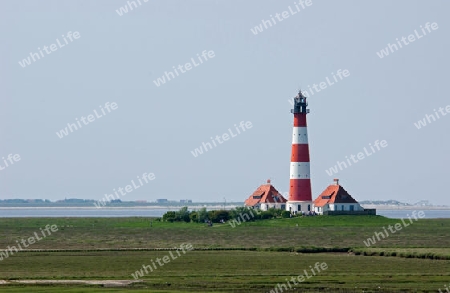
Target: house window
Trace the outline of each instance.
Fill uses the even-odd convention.
[[[301,205],[298,205],[298,211],[301,211]]]
[[[344,205],[342,205],[341,208],[342,211],[344,211]]]
[[[350,205],[350,211],[354,211],[354,206],[352,205]]]
[[[285,210],[285,205],[281,205],[281,209],[284,210]]]
[[[311,208],[309,204],[308,207],[308,211],[311,211]]]

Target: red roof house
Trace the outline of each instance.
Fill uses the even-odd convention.
[[[266,210],[272,208],[285,209],[285,204],[287,200],[277,191],[273,185],[271,185],[270,180],[267,180],[267,184],[264,184],[258,187],[255,191],[250,197],[245,200],[245,205],[249,207],[258,208],[262,210]]]
[[[335,184],[330,185],[315,199],[313,203],[314,207],[314,211],[319,214],[329,211],[343,211],[347,212],[360,211],[364,211],[364,208],[360,206],[360,204],[339,184],[339,180],[335,179]]]

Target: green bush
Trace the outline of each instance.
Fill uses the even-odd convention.
[[[281,217],[283,211],[286,211],[284,210],[279,209],[271,208],[267,210],[269,211],[267,212],[270,212],[273,216],[274,218]]]
[[[205,207],[202,208],[197,211],[197,222],[202,223],[203,223],[210,218],[208,218],[208,213]]]
[[[270,219],[274,218],[274,216],[271,211],[267,210],[269,211],[264,211],[260,213],[260,219]]]
[[[192,211],[189,215],[190,221],[193,222],[198,222],[198,213],[194,211]]]
[[[247,207],[243,206],[241,207],[237,207],[233,209],[230,210],[229,213],[230,218],[234,219],[240,217],[240,215],[245,213],[249,213],[250,209]],[[255,214],[255,212],[252,208],[252,213]]]
[[[173,222],[177,220],[177,216],[175,211],[168,211],[163,215],[162,219],[163,221],[172,222]]]
[[[229,211],[225,210],[216,210],[208,212],[208,215],[211,221],[215,223],[219,223],[222,220],[226,222],[227,221],[231,218],[230,217]]]
[[[189,222],[191,221],[190,217],[190,213],[187,208],[188,207],[182,207],[178,212],[172,211],[168,211],[163,215],[162,220],[165,221],[169,222],[182,221]]]
[[[190,222],[190,213],[187,207],[182,207],[176,214],[178,222],[179,221]]]
[[[245,219],[245,222],[259,220],[281,218],[286,218],[290,217],[290,213],[284,210],[271,208],[266,211],[264,211],[247,207],[237,207],[231,210],[219,210],[207,211],[205,207],[202,208],[196,211],[189,211],[187,207],[183,207],[178,211],[167,211],[162,217],[161,221],[172,222],[178,222],[182,221],[187,222],[192,222],[203,223],[206,221],[210,220],[215,223],[220,223],[222,220],[226,222],[231,219],[241,218]]]
[[[290,218],[291,214],[289,211],[284,210],[284,211],[281,212],[281,217],[284,218]]]

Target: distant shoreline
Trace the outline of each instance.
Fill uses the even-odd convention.
[[[147,206],[149,205],[143,206],[107,206],[99,208],[92,206],[84,206],[86,205],[80,206],[16,206],[4,207],[0,206],[0,210],[5,209],[90,209],[94,210],[111,209],[160,209],[169,210],[174,209],[178,210],[183,207],[186,206],[190,209],[199,209],[205,207],[208,209],[223,209],[225,205],[219,205],[187,205],[167,206]],[[241,205],[226,205],[224,209],[232,209],[237,207]]]
[[[189,210],[195,209],[199,209],[205,207],[209,210],[223,209],[225,205],[215,204],[204,204],[194,205],[180,205],[168,206],[160,205],[126,206],[107,206],[100,208],[93,206],[88,206],[84,205],[80,206],[10,206],[6,207],[4,206],[0,206],[0,210],[5,210],[44,209],[78,209],[97,210],[108,209],[112,210],[123,209],[131,209],[166,210],[178,210],[184,206],[187,206]],[[450,210],[450,206],[405,206],[383,205],[371,205],[363,204],[362,206],[367,209],[388,210]],[[243,205],[231,204],[233,205],[226,205],[224,209],[232,209]]]
[[[450,210],[450,206],[405,206],[385,205],[376,205],[362,204],[361,206],[367,209],[372,209],[374,208],[378,210]]]

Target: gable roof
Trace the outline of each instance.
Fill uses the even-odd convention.
[[[343,187],[338,184],[332,184],[334,185],[330,185],[316,198],[314,202],[314,206],[318,207],[322,207],[327,204],[342,203],[358,203]]]
[[[285,203],[287,200],[286,200],[270,183],[259,186],[256,190],[250,197],[245,200],[245,205],[248,206],[254,206],[261,203]]]

